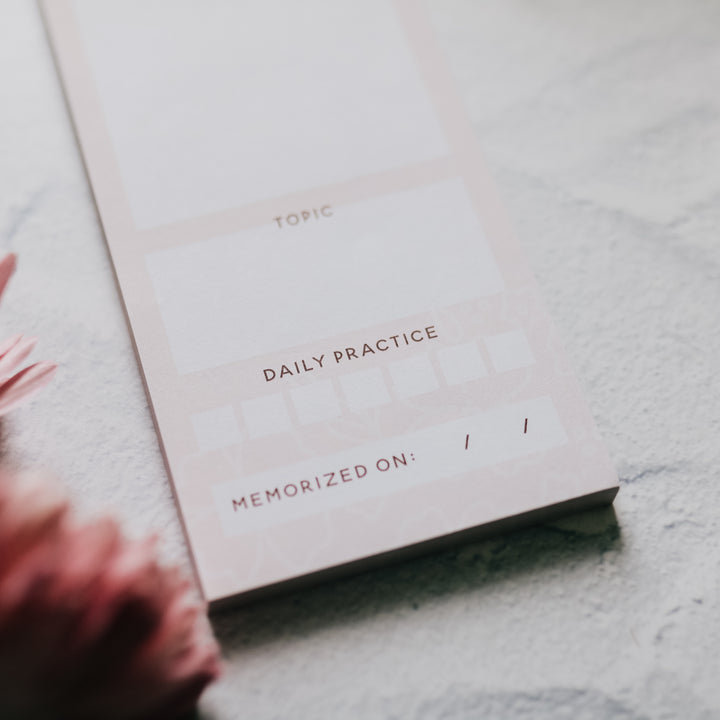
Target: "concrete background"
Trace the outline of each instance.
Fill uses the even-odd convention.
[[[429,9],[477,133],[622,479],[614,513],[602,510],[437,554],[222,615],[214,624],[228,661],[226,675],[204,698],[200,715],[207,720],[293,718],[548,718],[720,718],[720,332],[720,2],[716,0],[485,0],[432,0]],[[37,8],[31,0],[0,0],[0,249],[18,251],[21,264],[0,308],[0,335],[21,331],[41,336],[34,358],[57,360],[62,367],[52,387],[2,422],[2,456],[7,463],[52,469],[68,485],[82,515],[111,509],[134,536],[160,530],[167,558],[189,563],[96,214]]]

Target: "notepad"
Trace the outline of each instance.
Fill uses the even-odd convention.
[[[561,513],[613,501],[618,480],[535,284],[504,215],[422,7],[410,0],[335,0],[177,3],[164,0],[43,0],[43,10],[147,386],[161,444],[203,594],[214,608]]]

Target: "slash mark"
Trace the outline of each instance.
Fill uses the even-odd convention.
[[[524,434],[528,433],[527,432],[528,424],[528,418],[525,418],[524,427]]]
[[[468,449],[469,441],[469,435],[470,434],[466,435],[465,449],[467,450]]]

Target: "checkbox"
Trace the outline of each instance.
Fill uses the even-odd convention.
[[[529,366],[535,363],[535,359],[524,331],[518,329],[487,337],[485,340],[492,363],[497,372],[503,372]]]
[[[434,369],[427,354],[422,354],[407,359],[391,363],[388,368],[392,378],[394,391],[399,398],[403,399],[431,392],[439,388],[439,384]]]
[[[351,373],[340,378],[341,387],[349,409],[354,412],[361,411],[390,403],[391,399],[380,369],[375,368],[367,370]]]
[[[290,394],[300,424],[308,424],[325,421],[341,415],[341,411],[338,399],[331,381],[327,380],[313,383],[293,389]]]
[[[488,372],[479,349],[475,342],[470,342],[443,348],[436,352],[446,381],[450,385],[456,385],[468,382],[487,376]]]
[[[240,405],[249,437],[256,438],[288,431],[293,427],[282,394],[278,393],[245,401]]]
[[[232,406],[227,405],[193,414],[190,419],[200,451],[208,451],[234,445],[241,440],[241,433]]]

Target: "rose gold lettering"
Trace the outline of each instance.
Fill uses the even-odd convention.
[[[233,508],[233,509],[236,513],[238,509],[241,508],[247,509],[247,504],[245,496],[244,496],[238,501],[234,499],[232,500]]]
[[[298,489],[296,485],[292,483],[288,483],[290,484],[285,485],[283,489],[284,494],[288,497],[293,497],[298,494]],[[293,491],[292,493],[288,490],[292,489]]]
[[[300,487],[303,493],[303,495],[306,491],[310,492],[314,492],[311,486],[309,481],[305,480],[301,480],[300,483]]]
[[[344,468],[339,471],[339,473],[341,478],[344,483],[352,481],[352,477],[350,473],[350,469],[348,468]]]
[[[334,471],[329,473],[325,473],[323,477],[327,478],[326,487],[336,486],[337,485],[337,481],[332,482],[335,475]]]
[[[275,487],[272,491],[268,490],[267,489],[265,493],[267,502],[270,502],[271,498],[276,498],[277,500],[281,500],[281,496],[279,488]]]
[[[349,346],[341,350],[332,350],[332,356],[336,364],[340,364],[345,360],[359,359],[395,348],[399,348],[421,342],[427,339],[436,339],[438,335],[435,325],[430,325],[420,329],[414,329],[377,339],[371,342],[365,342],[359,343],[355,346]],[[331,355],[322,353],[318,356],[311,355],[309,360],[305,358],[288,362],[275,368],[261,369],[265,382],[270,382],[274,380],[309,372],[319,368],[324,368],[324,359]]]
[[[277,216],[272,219],[276,223],[278,228],[282,228],[288,226],[297,226],[301,221],[305,223],[311,219],[319,220],[323,217],[331,217],[333,213],[331,206],[327,205],[318,208],[303,209],[297,212],[291,213],[285,216]]]
[[[358,479],[363,478],[367,473],[367,468],[363,465],[356,465],[354,468],[356,475]]]
[[[260,498],[260,494],[257,492],[253,492],[250,496],[251,501],[253,506],[256,507],[260,506],[263,504]]]

